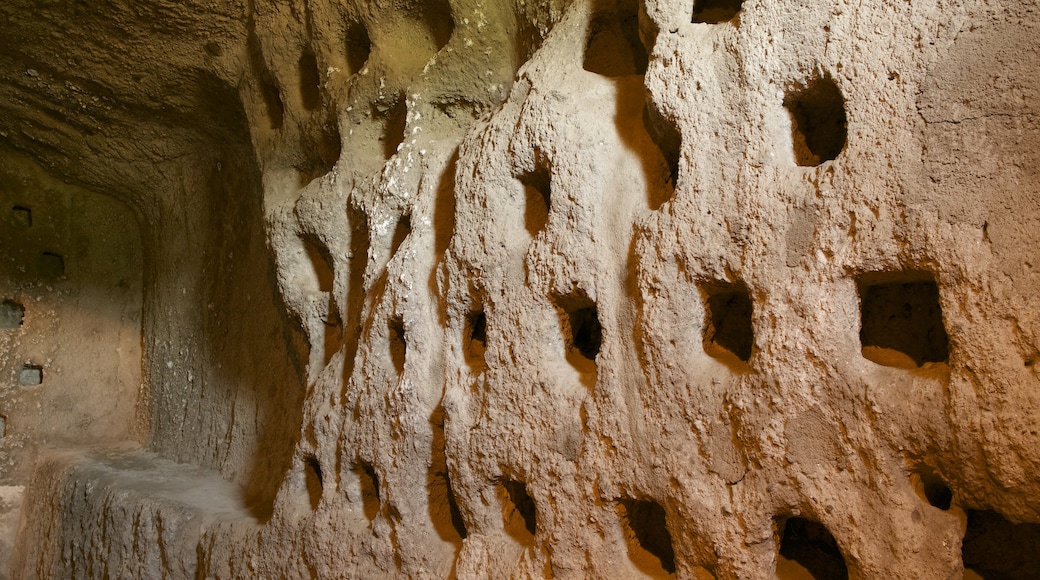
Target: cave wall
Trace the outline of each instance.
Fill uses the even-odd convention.
[[[42,3],[16,0],[0,7],[0,192],[5,258],[0,289],[26,307],[26,327],[0,330],[4,438],[0,439],[0,493],[11,577],[676,577],[715,578],[1031,577],[1040,570],[1036,364],[1040,343],[1033,247],[1040,236],[1037,51],[1040,4],[973,0],[834,2],[559,0],[508,2],[469,0]],[[77,321],[92,304],[65,301],[38,330],[27,287],[48,301],[95,291],[95,280],[68,274],[51,288],[15,262],[41,251],[16,232],[20,209],[59,204],[79,252],[120,253],[126,285],[101,272],[110,319],[98,335]],[[61,345],[83,366],[67,384],[17,385],[20,365]],[[72,419],[31,407],[73,399],[82,425],[58,438],[48,434]],[[30,330],[43,341],[23,353]]]

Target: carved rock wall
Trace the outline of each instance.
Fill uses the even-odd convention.
[[[727,0],[395,1],[110,2],[98,6],[7,2],[0,51],[0,197],[14,233],[25,209],[64,200],[62,224],[26,237],[4,232],[3,298],[25,308],[25,326],[11,326],[15,311],[0,310],[5,435],[0,441],[0,515],[13,577],[676,577],[715,578],[1032,577],[1040,568],[1036,367],[1040,337],[1032,247],[1040,236],[1040,83],[1035,76],[1040,4],[959,0],[807,3]],[[26,295],[46,273],[20,269],[50,239],[68,239],[67,272],[47,297],[103,295],[49,311],[47,329]],[[78,395],[59,385],[19,385],[23,343],[57,349],[81,369]],[[114,242],[123,245],[127,284],[112,288],[72,274],[77,260]],[[25,401],[58,406],[74,398],[87,413],[82,427],[50,437],[59,416],[38,417]],[[127,314],[93,334],[81,312],[102,307]]]

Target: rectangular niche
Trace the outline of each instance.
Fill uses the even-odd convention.
[[[703,348],[708,355],[741,369],[750,359],[754,345],[753,324],[753,305],[749,290],[743,282],[730,282],[714,280],[701,282],[700,287],[705,299],[705,317],[703,333]]]
[[[0,328],[5,329],[13,329],[22,327],[24,316],[24,307],[20,304],[11,300],[3,300],[0,304]]]
[[[41,366],[29,363],[25,363],[19,370],[18,375],[18,384],[21,386],[34,386],[41,385],[43,381],[43,370]]]
[[[861,307],[861,322],[860,337],[863,357],[878,364],[900,368],[917,368],[927,363],[947,362],[949,358],[948,337],[944,326],[938,285],[930,272],[878,272],[861,275],[857,281]]]
[[[692,19],[692,23],[719,24],[732,21],[738,14],[742,7],[743,0],[696,0],[693,4]]]

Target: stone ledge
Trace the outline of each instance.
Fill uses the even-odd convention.
[[[177,578],[194,577],[199,557],[204,554],[200,541],[206,529],[215,523],[231,520],[256,521],[246,507],[240,489],[214,472],[197,466],[178,464],[137,448],[51,451],[43,455],[25,491],[18,544],[15,545],[12,578],[70,578]]]

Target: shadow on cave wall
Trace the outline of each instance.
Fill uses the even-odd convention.
[[[240,429],[232,425],[231,440],[217,444],[228,446],[221,469],[244,473],[243,484],[247,502],[254,515],[264,521],[270,516],[278,487],[291,466],[293,451],[302,420],[305,383],[306,342],[295,320],[290,317],[278,292],[272,255],[267,247],[263,230],[259,174],[249,157],[239,155],[220,176],[214,176],[210,214],[222,217],[211,231],[205,247],[205,296],[210,307],[204,330],[215,386],[233,392],[227,416],[235,418],[245,412],[246,422]]]
[[[198,197],[199,207],[185,210],[199,222],[193,227],[199,235],[188,240],[183,233],[169,232],[162,243],[185,243],[182,257],[198,270],[192,275],[198,282],[198,296],[183,296],[183,302],[174,307],[188,313],[201,350],[190,361],[197,375],[186,394],[199,400],[185,406],[184,427],[179,434],[180,446],[198,450],[185,459],[182,449],[173,452],[180,458],[212,465],[241,486],[249,509],[262,522],[270,517],[278,488],[291,466],[293,451],[302,422],[307,348],[302,329],[289,314],[278,291],[274,261],[264,233],[262,181],[251,146],[248,122],[236,90],[213,79],[203,84],[198,98],[214,125],[222,122],[224,128],[212,138],[217,147],[216,162],[210,167]],[[167,340],[159,327],[150,341]],[[168,247],[152,253],[168,257]],[[174,409],[162,408],[156,412],[174,414]],[[167,304],[151,304],[153,308],[167,309]],[[163,364],[161,360],[151,360],[152,367]],[[179,282],[167,277],[166,284]],[[159,422],[169,428],[170,420]]]

